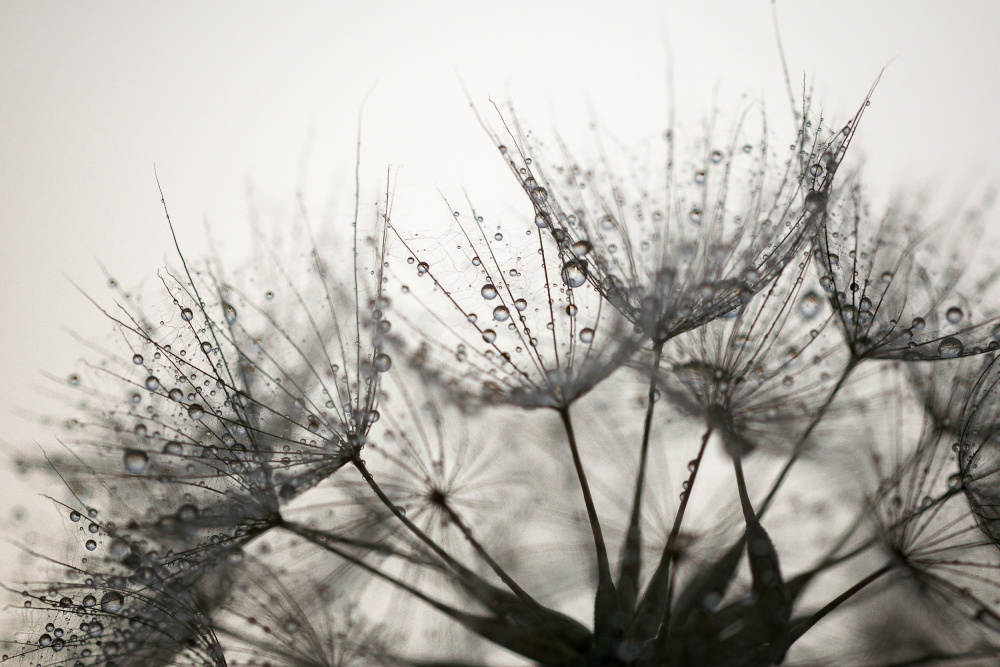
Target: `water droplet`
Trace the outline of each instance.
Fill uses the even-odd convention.
[[[509,310],[505,306],[501,305],[496,307],[493,311],[493,316],[495,320],[499,322],[503,322],[509,319],[510,315]]]
[[[86,608],[90,608],[96,605],[96,599],[94,595],[88,594],[82,600],[82,605]]]
[[[503,237],[502,233],[499,232],[495,233],[494,238],[497,241],[502,241]]]
[[[158,389],[160,385],[158,378],[154,376],[149,376],[145,381],[145,387],[150,391],[154,391]]]
[[[689,218],[691,222],[697,225],[700,225],[702,218],[702,213],[701,209],[697,208],[693,208],[689,214]]]
[[[893,280],[894,275],[891,271],[887,271],[882,273],[881,278],[883,283],[888,284]]]
[[[189,308],[186,307],[181,309],[181,318],[185,321],[191,321],[193,318],[193,311]]]
[[[801,298],[799,304],[799,311],[803,318],[808,320],[814,318],[820,311],[822,305],[822,301],[818,295],[814,292],[810,291]]]
[[[108,591],[103,596],[100,605],[103,612],[110,613],[117,613],[124,607],[124,599],[121,593],[114,591]]]
[[[531,195],[535,202],[540,203],[544,203],[548,198],[548,193],[546,189],[542,187],[537,187],[531,191]]]
[[[954,337],[946,337],[940,341],[938,350],[941,358],[954,358],[960,356],[964,349],[963,343],[958,339]]]
[[[171,400],[178,402],[182,400],[183,396],[183,392],[178,388],[174,388],[169,391],[168,396]]]
[[[952,490],[956,490],[962,486],[962,475],[959,473],[955,473],[948,478],[947,483],[947,487]]]
[[[588,269],[586,263],[580,260],[572,260],[565,263],[561,271],[562,278],[565,284],[572,288],[578,287],[582,285],[586,282],[588,274]]]
[[[810,175],[815,178],[821,176],[823,169],[821,165],[817,163],[812,165],[809,169]]]
[[[923,330],[926,324],[924,318],[917,317],[912,320],[911,325],[911,329],[915,331],[919,331]]]
[[[92,551],[96,550],[97,546],[97,544],[95,540],[91,539],[86,541],[85,546],[85,547],[88,551]]]
[[[124,465],[127,471],[134,474],[141,474],[146,468],[149,461],[148,455],[144,452],[140,450],[127,449],[123,456]]]
[[[581,240],[574,242],[571,246],[571,251],[576,257],[581,258],[587,255],[591,251],[592,247],[589,241],[585,240]]]
[[[406,510],[404,507],[400,506],[396,506],[395,509],[398,514],[405,517],[406,515]]]
[[[183,454],[183,446],[180,442],[174,441],[168,441],[164,446],[162,451],[165,454],[178,456]]]
[[[379,353],[374,360],[374,367],[377,372],[387,372],[391,366],[391,360],[390,356],[384,353]]]
[[[188,413],[189,417],[193,420],[201,420],[204,416],[205,412],[203,408],[198,404],[192,404],[188,409]]]
[[[493,284],[487,283],[482,287],[481,292],[483,298],[487,300],[491,300],[495,298],[498,294],[497,290]]]
[[[491,329],[487,329],[482,332],[482,337],[485,342],[492,344],[496,339],[496,332]]]
[[[142,355],[137,353],[133,355],[132,360],[135,365],[142,365],[144,360]]]
[[[73,386],[77,386],[79,384],[80,378],[78,374],[74,373],[68,376],[67,380],[69,385]]]
[[[710,154],[710,159],[713,164],[717,164],[722,161],[723,155],[721,151],[715,150]]]
[[[69,513],[69,517],[71,521],[77,522],[81,520],[81,516],[80,512],[74,510]]]
[[[234,306],[228,303],[224,302],[223,305],[223,311],[225,320],[228,325],[233,325],[237,319],[237,312]]]
[[[549,224],[550,217],[548,213],[540,212],[536,214],[534,221],[537,227],[540,228],[547,228]]]
[[[579,336],[580,340],[584,343],[588,344],[592,342],[594,337],[594,330],[590,328],[585,328],[580,331]]]
[[[957,324],[961,322],[964,316],[962,309],[957,307],[950,307],[946,312],[946,318],[949,323],[953,324]]]
[[[695,183],[700,185],[705,183],[706,179],[706,173],[704,170],[700,170],[695,173],[694,178]]]
[[[527,304],[526,299],[520,298],[514,301],[514,306],[517,311],[522,312],[527,308]]]

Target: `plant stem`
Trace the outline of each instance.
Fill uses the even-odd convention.
[[[793,628],[791,634],[791,642],[793,643],[827,615],[870,584],[892,570],[896,564],[889,563],[868,575],[855,584],[810,617],[802,621]]]
[[[627,612],[631,612],[635,606],[638,590],[638,584],[641,568],[641,556],[642,538],[640,522],[642,501],[647,463],[652,420],[656,395],[656,375],[662,358],[663,340],[654,344],[654,357],[650,372],[650,378],[639,463],[629,525],[622,554],[618,584],[620,607]]]
[[[810,435],[821,420],[850,375],[857,366],[860,360],[852,357],[845,368],[837,382],[824,402],[817,411],[813,419],[794,447],[791,455],[779,474],[757,512],[758,518],[762,519],[790,470],[801,454]]]

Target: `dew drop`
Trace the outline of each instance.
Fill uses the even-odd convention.
[[[70,512],[69,516],[70,520],[76,522],[80,521],[81,517],[81,516],[80,512],[74,510]]]
[[[549,225],[549,214],[542,212],[536,214],[534,221],[537,227],[540,228],[547,228]]]
[[[384,353],[379,353],[374,360],[374,367],[377,372],[385,372],[389,370],[391,366],[391,359],[389,355]]]
[[[517,311],[522,312],[527,308],[527,304],[526,299],[520,298],[514,301],[514,306]]]
[[[706,179],[706,173],[704,170],[700,170],[695,173],[694,178],[695,183],[700,185],[705,183]]]
[[[924,318],[917,317],[912,320],[911,325],[911,329],[915,331],[919,331],[923,330],[926,324]]]
[[[586,256],[591,251],[592,247],[589,241],[585,240],[581,240],[574,242],[571,246],[571,251],[576,257],[581,258]]]
[[[565,284],[572,288],[579,287],[587,281],[588,271],[586,263],[580,260],[570,260],[564,264],[561,272],[562,278]]]
[[[955,473],[949,477],[947,481],[947,485],[948,489],[952,490],[956,490],[962,486],[962,475],[959,473]]]
[[[194,318],[193,311],[189,308],[186,307],[181,309],[181,318],[185,321],[190,321]]]
[[[710,159],[713,164],[717,164],[722,161],[723,155],[721,151],[716,150],[711,153]]]
[[[85,546],[85,547],[88,551],[92,551],[96,550],[97,546],[97,544],[95,540],[91,539],[86,541]]]
[[[158,378],[154,376],[149,376],[145,381],[145,387],[150,391],[154,391],[158,389],[160,385]]]
[[[485,342],[492,344],[496,339],[496,332],[491,329],[487,329],[482,332],[482,337]]]
[[[183,392],[178,388],[174,388],[169,391],[168,396],[171,400],[178,402],[182,400],[183,396]]]
[[[94,595],[88,594],[82,600],[82,605],[86,608],[90,608],[95,606],[97,601]]]
[[[817,316],[821,308],[822,302],[819,296],[814,292],[810,291],[801,298],[799,304],[799,311],[802,317],[808,320]]]
[[[702,213],[701,209],[697,208],[693,208],[689,214],[689,219],[693,224],[700,225],[702,218]]]
[[[78,374],[74,373],[68,376],[67,381],[70,386],[76,386],[80,383],[80,378]]]
[[[965,348],[962,343],[958,338],[952,337],[947,337],[940,341],[938,350],[941,358],[954,358],[960,356]]]
[[[135,365],[142,365],[144,360],[142,355],[137,353],[133,355],[132,360]]]
[[[489,283],[482,286],[481,293],[484,299],[489,300],[496,298],[498,294],[497,290],[493,284]]]
[[[127,449],[124,454],[123,459],[124,465],[127,471],[134,474],[141,474],[146,468],[149,461],[148,455],[144,452],[140,450]]]
[[[197,404],[192,404],[188,409],[188,414],[191,419],[196,421],[201,420],[204,416],[205,412],[201,405]]]
[[[102,597],[100,605],[103,612],[110,613],[117,613],[123,608],[124,599],[120,592],[113,591],[109,591]]]
[[[510,315],[509,311],[506,306],[501,305],[496,307],[493,311],[493,316],[495,320],[499,322],[503,322],[509,319]]]
[[[174,441],[168,441],[164,446],[162,451],[165,454],[177,456],[183,454],[183,446],[180,442]]]
[[[228,325],[232,325],[236,322],[238,314],[234,306],[228,303],[224,302],[223,305],[223,311],[225,320]]]
[[[580,340],[584,343],[588,344],[592,342],[594,337],[594,330],[590,328],[585,328],[580,331],[579,336]]]
[[[961,322],[964,316],[962,309],[957,307],[950,307],[946,312],[946,318],[949,323],[953,324],[957,324]]]
[[[565,310],[568,316],[575,317],[578,311],[578,307],[574,304],[571,303],[566,306]]]

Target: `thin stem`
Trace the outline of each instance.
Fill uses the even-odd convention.
[[[608,584],[612,582],[608,555],[602,531],[587,479],[579,453],[568,407],[559,409],[560,414],[568,440],[577,476],[581,487],[588,516],[594,537],[598,568],[599,586]]]
[[[454,510],[448,505],[444,503],[443,508],[452,522],[454,522],[459,529],[480,556],[520,600],[531,607],[537,608],[541,606],[516,583],[510,575],[493,559],[481,544],[473,535],[471,530]]]
[[[392,502],[376,482],[359,455],[355,453],[352,457],[351,461],[376,495],[383,503],[414,535],[423,542],[450,567],[463,577],[476,576],[450,555],[422,530],[406,517],[403,511]],[[509,587],[522,603],[536,609],[541,606],[526,593],[498,566],[494,570]],[[486,560],[491,566],[496,565],[492,559]]]
[[[890,563],[868,575],[855,584],[810,617],[796,625],[792,632],[791,642],[793,643],[827,615],[856,594],[894,568],[896,564]]]
[[[676,557],[675,546],[704,453],[712,433],[710,426],[703,435],[698,453],[691,466],[686,488],[681,494],[679,506],[659,563],[648,586],[635,617],[637,625],[631,634],[638,633],[637,638],[644,639],[653,637],[659,628],[669,626],[670,602],[669,596],[672,560]]]
[[[817,411],[813,419],[806,430],[796,443],[792,453],[773,484],[768,494],[760,505],[757,518],[762,519],[793,465],[798,459],[805,447],[805,444],[812,432],[822,419],[836,396],[844,385],[846,381],[861,360],[852,357],[837,382],[824,402]]]
[[[639,463],[629,525],[621,559],[621,568],[618,584],[620,592],[620,602],[622,609],[630,612],[634,609],[641,566],[641,554],[642,538],[640,522],[642,501],[647,463],[652,420],[656,395],[657,372],[662,358],[663,340],[654,344],[654,357],[650,372],[650,378]]]

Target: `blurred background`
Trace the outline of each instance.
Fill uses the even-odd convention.
[[[668,71],[672,67],[677,115],[696,123],[718,109],[726,129],[740,109],[762,104],[774,133],[790,138],[793,124],[768,0],[681,2],[350,2],[78,3],[9,0],[0,4],[0,410],[0,440],[6,452],[56,447],[57,428],[38,417],[68,410],[46,396],[91,354],[73,337],[109,344],[114,328],[79,290],[110,309],[115,297],[103,268],[128,290],[157,290],[156,271],[179,264],[157,191],[156,170],[183,250],[192,259],[207,253],[206,225],[225,259],[235,266],[249,260],[251,197],[265,228],[290,218],[297,194],[315,211],[353,207],[356,142],[361,118],[360,189],[363,222],[370,220],[391,168],[395,222],[412,229],[428,229],[448,214],[438,191],[459,200],[465,191],[478,208],[502,219],[524,208],[518,190],[469,103],[495,128],[501,124],[490,102],[513,101],[519,117],[542,136],[561,135],[572,146],[588,140],[591,121],[629,145],[662,140],[668,109]],[[1000,4],[988,2],[777,2],[777,17],[795,95],[814,87],[814,109],[836,128],[854,115],[882,68],[886,68],[855,140],[849,164],[865,164],[866,179],[878,193],[931,188],[946,200],[1000,181],[998,95],[993,81],[1000,65]],[[7,472],[0,487],[0,522],[25,539],[28,508],[46,489],[20,484]],[[322,224],[350,224],[342,215]]]

